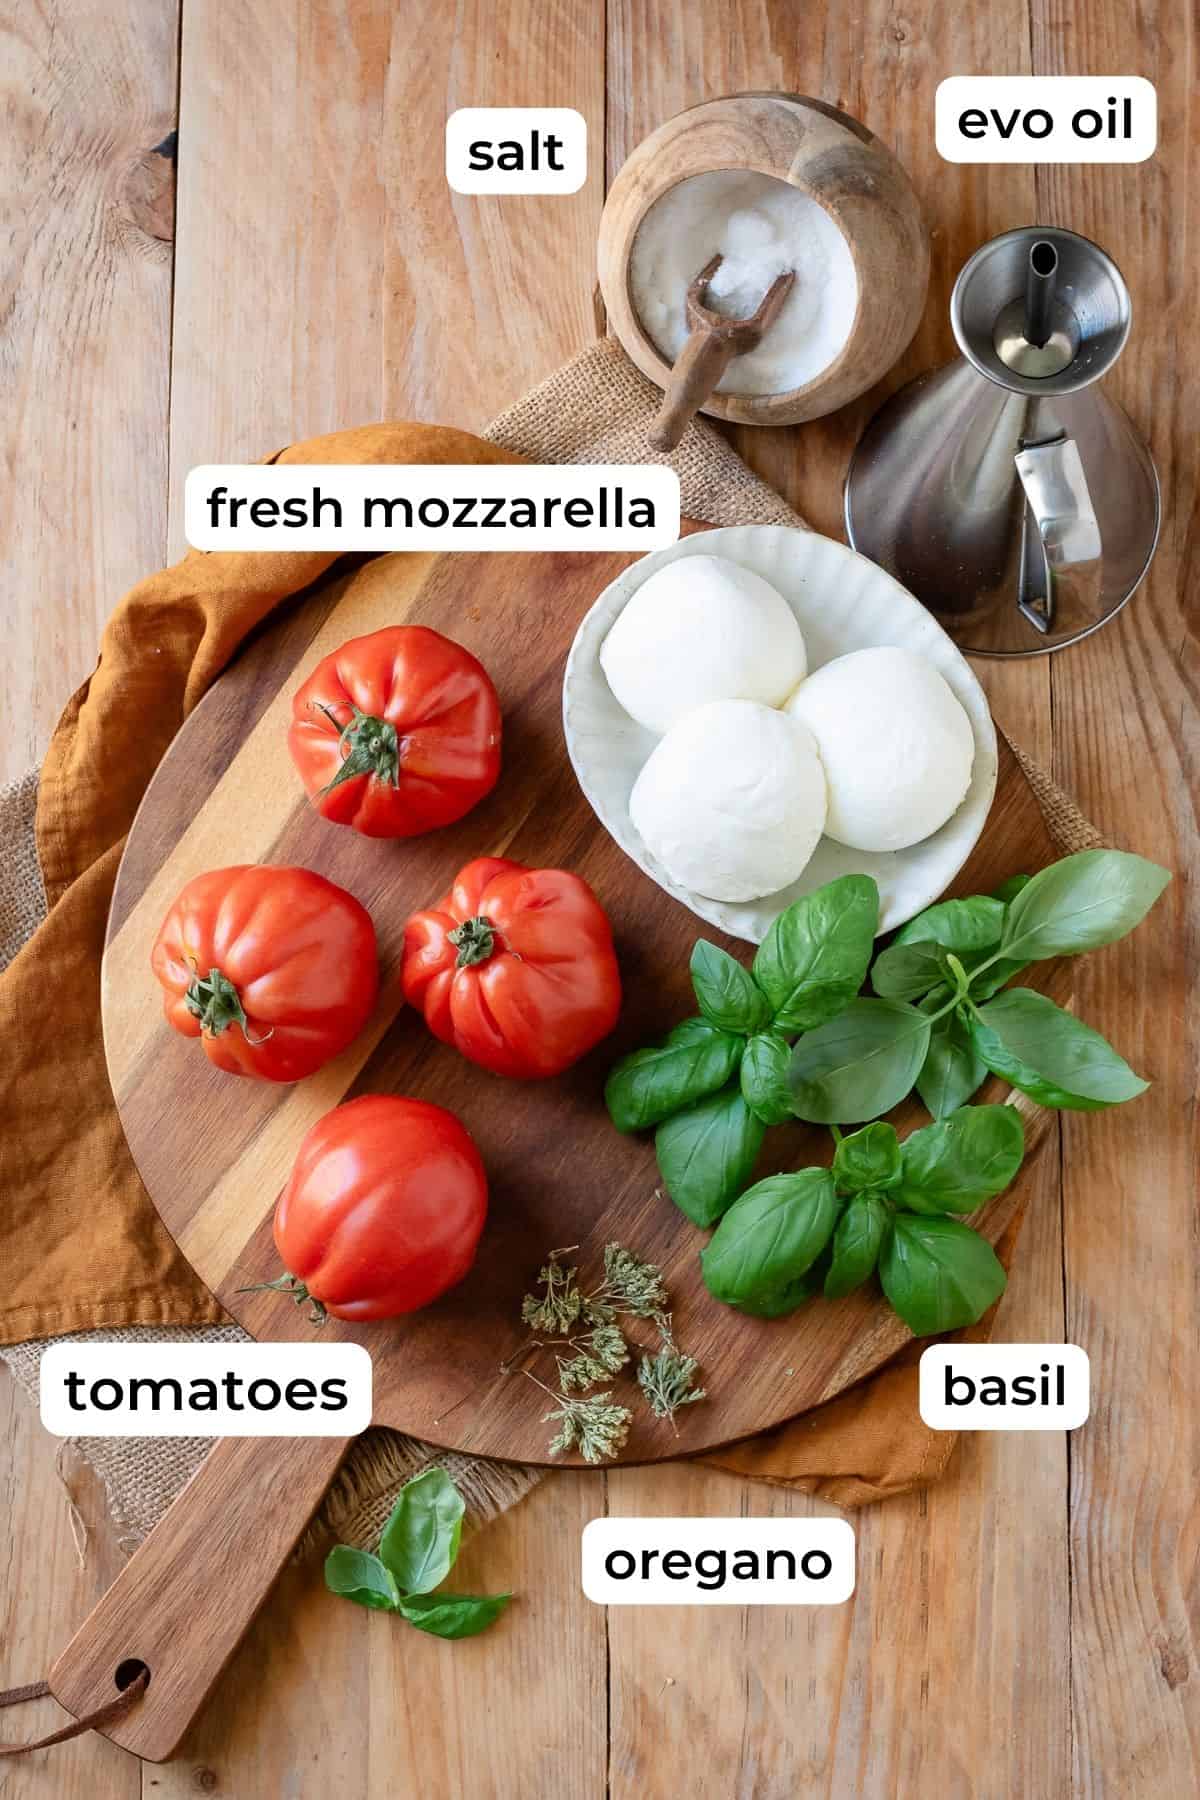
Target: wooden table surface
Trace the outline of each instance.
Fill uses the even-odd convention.
[[[91,668],[101,620],[128,583],[182,551],[182,481],[195,462],[254,458],[307,434],[400,415],[477,427],[594,334],[593,251],[605,185],[639,137],[687,103],[741,89],[791,89],[836,101],[890,142],[912,172],[933,229],[934,282],[924,328],[891,384],[950,353],[945,301],[959,263],[985,237],[1022,223],[1061,223],[1093,236],[1117,257],[1134,292],[1134,334],[1110,386],[1150,436],[1166,493],[1165,533],[1149,583],[1117,623],[1060,658],[984,668],[997,715],[1117,841],[1196,875],[1197,666],[1184,600],[1192,575],[1197,458],[1195,262],[1200,225],[1194,20],[1183,2],[868,0],[828,8],[762,0],[458,0],[5,0],[0,7],[0,179],[8,249],[0,269],[5,776],[39,756],[63,700]],[[807,1499],[688,1467],[555,1476],[465,1551],[464,1586],[515,1588],[521,1601],[494,1636],[445,1645],[326,1597],[316,1563],[289,1571],[178,1759],[154,1768],[93,1737],[0,1767],[0,1795],[114,1800],[192,1795],[533,1796],[969,1796],[994,1800],[1200,1792],[1200,1670],[1196,1667],[1197,1269],[1194,1227],[1197,919],[1182,879],[1133,941],[1082,966],[1080,1006],[1156,1084],[1133,1108],[1063,1120],[1062,1155],[1041,1160],[1000,1336],[1081,1343],[1092,1358],[1092,1420],[1078,1433],[968,1436],[948,1479],[932,1491],[857,1514],[858,1593],[840,1609],[595,1609],[579,1592],[579,1530],[596,1513],[811,1513]],[[1157,83],[1161,142],[1152,162],[1125,168],[950,167],[933,150],[933,91],[948,74],[1140,73]],[[7,1548],[0,1600],[0,1685],[39,1677],[118,1566],[122,1551],[86,1470],[71,1478],[92,1535],[78,1568],[52,1441],[4,1383]],[[462,105],[572,105],[588,118],[592,174],[573,198],[464,199],[445,187],[444,116]],[[841,474],[871,400],[803,431],[738,435],[742,452],[822,529],[839,532]],[[4,1716],[5,1737],[58,1723],[49,1701]]]

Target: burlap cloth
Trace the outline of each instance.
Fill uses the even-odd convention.
[[[256,623],[282,598],[316,580],[334,559],[318,555],[192,555],[132,589],[106,628],[97,672],[67,707],[41,772],[0,792],[0,1040],[4,1048],[0,1157],[5,1276],[0,1325],[6,1361],[32,1397],[45,1344],[64,1334],[118,1341],[237,1341],[243,1337],[183,1262],[159,1222],[129,1157],[107,1086],[99,1028],[98,971],[108,901],[122,845],[140,795],[178,725]],[[529,460],[585,463],[647,460],[645,429],[659,396],[610,340],[601,340],[502,415],[480,439],[423,425],[374,426],[291,447],[276,460],[368,462]],[[765,1480],[796,1486],[847,1508],[927,1483],[943,1473],[955,1444],[954,1434],[929,1432],[918,1418],[915,1346],[868,1381],[774,1432],[706,1459]],[[316,1528],[364,1545],[373,1542],[402,1483],[435,1457],[459,1481],[476,1524],[516,1502],[545,1471],[442,1453],[392,1430],[373,1429],[360,1439],[320,1513]],[[205,1456],[208,1439],[77,1439],[76,1448],[98,1471],[115,1517],[130,1540],[146,1535]],[[712,523],[803,523],[779,497],[748,470],[714,429],[693,424],[675,455],[685,513]],[[1056,842],[1064,853],[1100,841],[1073,803],[1022,757]],[[1019,1229],[1019,1216],[998,1249],[1007,1264]],[[991,1317],[967,1336],[989,1336]]]

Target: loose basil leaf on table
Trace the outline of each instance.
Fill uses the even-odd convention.
[[[871,982],[876,994],[882,998],[900,1000],[916,1000],[937,985],[945,983],[947,974],[944,946],[935,941],[923,941],[910,944],[895,943],[880,953],[871,969]]]
[[[383,1533],[379,1554],[401,1591],[408,1595],[426,1594],[445,1579],[458,1555],[465,1504],[456,1486],[443,1469],[434,1465],[404,1486]]]
[[[891,1222],[891,1208],[877,1194],[862,1193],[852,1197],[834,1230],[832,1263],[823,1283],[826,1298],[839,1298],[849,1293],[866,1281],[875,1268]]]
[[[893,1126],[883,1121],[873,1123],[846,1137],[837,1145],[832,1166],[836,1183],[841,1187],[856,1192],[868,1189],[884,1189],[892,1187],[899,1180],[901,1171],[901,1148],[898,1136]]]
[[[975,1049],[987,1067],[1044,1106],[1072,1110],[1095,1110],[1134,1098],[1149,1087],[1101,1035],[1036,991],[1021,988],[1006,990],[970,1016],[970,1029]]]
[[[855,1123],[887,1112],[909,1093],[925,1060],[930,1040],[930,1020],[915,1007],[891,1000],[860,998],[850,1003],[840,1016],[802,1038],[793,1049],[789,1076],[795,1113],[802,1119],[816,1123]]]
[[[837,1213],[834,1179],[830,1170],[813,1168],[766,1178],[749,1189],[727,1211],[700,1257],[706,1288],[718,1299],[736,1305],[771,1295],[807,1271],[831,1237]]]
[[[945,1119],[911,1133],[901,1148],[900,1182],[891,1197],[896,1205],[923,1213],[968,1213],[1009,1186],[1019,1169],[1024,1155],[1024,1127],[1019,1113],[1010,1105],[963,1106]]]
[[[1138,856],[1113,850],[1091,850],[1068,856],[1034,875],[1007,907],[1002,945],[1007,956],[1029,961],[1093,950],[1122,938],[1144,918],[1171,878],[1168,871]]]
[[[955,1011],[933,1023],[928,1051],[916,1082],[917,1091],[925,1107],[935,1119],[944,1118],[966,1103],[985,1080],[988,1070],[975,1048],[966,1022]]]
[[[747,1042],[740,1067],[740,1081],[742,1094],[752,1112],[766,1125],[781,1124],[793,1117],[788,1076],[791,1053],[790,1043],[773,1033],[759,1033]]]
[[[989,1243],[969,1226],[943,1216],[924,1217],[898,1212],[881,1251],[878,1269],[885,1296],[916,1337],[921,1337],[974,1324],[1006,1288],[1006,1274]]]
[[[324,1565],[325,1583],[331,1592],[370,1609],[392,1611],[399,1609],[400,1593],[395,1579],[379,1557],[349,1546],[339,1545],[330,1550]]]
[[[709,1023],[724,1030],[748,1036],[759,1031],[769,1022],[772,1010],[769,1001],[749,972],[734,958],[717,946],[705,940],[698,940],[694,947],[690,963],[692,981],[700,1011]]]
[[[765,1135],[765,1125],[751,1113],[738,1087],[728,1087],[666,1118],[656,1129],[655,1144],[659,1170],[666,1190],[674,1202],[696,1225],[710,1227],[731,1204],[748,1181]]]
[[[605,1101],[614,1124],[621,1132],[633,1132],[655,1125],[681,1108],[725,1086],[737,1069],[744,1040],[700,1020],[683,1021],[662,1046],[640,1050],[616,1063],[605,1084]]]
[[[931,942],[958,954],[989,950],[1000,945],[1005,916],[1004,903],[995,897],[974,896],[936,903],[899,928],[893,946],[905,946]]]
[[[419,1629],[445,1639],[460,1639],[478,1634],[492,1624],[506,1608],[512,1597],[509,1593],[487,1596],[469,1596],[428,1594],[403,1596],[398,1608],[407,1621]]]
[[[840,877],[792,904],[773,922],[760,946],[752,966],[753,977],[772,1007],[776,1028],[788,1032],[808,1031],[835,1017],[857,993],[868,971],[878,922],[879,896],[875,881],[861,874]]]

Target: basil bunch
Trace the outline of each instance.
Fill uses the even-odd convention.
[[[368,1608],[396,1612],[417,1628],[442,1638],[455,1639],[476,1635],[494,1622],[506,1607],[512,1595],[470,1596],[448,1595],[433,1592],[448,1575],[458,1555],[465,1505],[456,1486],[442,1468],[433,1465],[404,1486],[384,1530],[378,1556],[342,1544],[332,1548],[325,1562],[325,1581],[330,1591]]]
[[[953,1113],[992,1071],[1045,1107],[1092,1110],[1132,1099],[1148,1086],[1101,1035],[1044,996],[1028,988],[1002,989],[1031,962],[1091,950],[1118,940],[1139,924],[1170,880],[1169,872],[1135,855],[1097,849],[1068,856],[1031,877],[1016,877],[995,895],[942,902],[910,921],[876,959],[870,975],[877,999],[857,1002],[851,1013],[798,1045],[790,1072],[798,1116],[819,1122],[846,1122],[870,1115],[857,1109],[873,1099],[872,1113],[888,1111],[914,1085],[934,1118]]]
[[[779,1317],[820,1292],[833,1299],[859,1288],[876,1270],[888,1301],[917,1337],[974,1324],[1005,1289],[1006,1274],[986,1239],[950,1214],[969,1213],[1011,1184],[1024,1156],[1024,1133],[1020,1117],[1010,1105],[966,1107],[900,1141],[892,1125],[877,1121],[838,1141],[832,1166],[773,1176],[753,1186],[728,1208],[700,1258],[706,1287],[719,1300],[761,1317]]]
[[[615,1126],[626,1133],[656,1126],[656,1152],[664,1186],[677,1205],[700,1227],[713,1225],[749,1180],[768,1126],[793,1116],[788,1074],[792,1038],[836,1019],[850,1004],[867,976],[878,922],[879,894],[871,877],[853,874],[833,881],[787,908],[773,923],[748,970],[717,946],[701,939],[692,951],[691,976],[700,1015],[676,1027],[661,1046],[640,1050],[618,1062],[608,1078],[604,1096]]]

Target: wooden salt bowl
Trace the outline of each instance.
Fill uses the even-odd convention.
[[[638,369],[665,389],[672,371],[644,330],[633,304],[629,279],[632,246],[644,217],[669,189],[686,178],[717,170],[758,171],[796,185],[833,217],[849,245],[858,278],[858,302],[853,326],[839,355],[812,380],[795,389],[773,394],[714,393],[699,410],[744,425],[790,425],[826,415],[858,397],[883,376],[907,347],[919,323],[928,287],[930,246],[918,202],[907,174],[889,150],[864,126],[827,103],[795,94],[747,93],[705,102],[675,116],[644,140],[627,159],[611,187],[602,217],[598,242],[599,279],[610,325]]]

